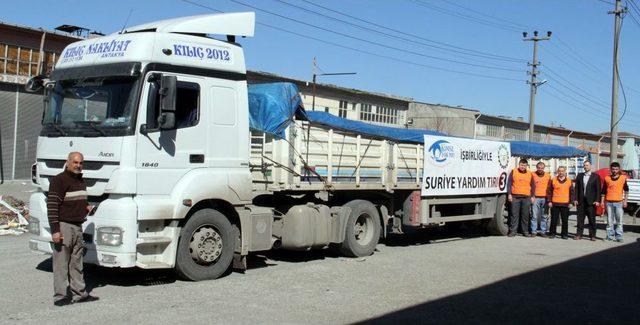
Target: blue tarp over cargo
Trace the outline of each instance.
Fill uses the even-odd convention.
[[[424,143],[424,135],[439,135],[444,136],[445,134],[434,131],[418,129],[410,129],[390,127],[375,125],[367,123],[338,117],[328,113],[317,111],[308,111],[306,113],[309,121],[315,124],[321,124],[336,129],[374,137],[395,140],[401,142]]]
[[[586,156],[589,152],[572,147],[549,144],[529,142],[527,141],[510,141],[511,147],[511,156],[538,158],[560,158],[581,157]]]
[[[294,84],[281,82],[282,83],[271,83],[248,85],[248,94],[250,128],[271,134],[281,138],[285,137],[284,131],[289,124],[293,121],[294,116],[304,115],[304,111],[298,89]]]
[[[342,118],[324,112],[316,111],[305,112],[302,105],[302,101],[297,88],[293,83],[281,83],[256,84],[249,86],[249,99],[250,127],[255,130],[269,133],[281,138],[285,137],[284,131],[294,118],[306,119],[313,123],[340,130],[372,137],[412,143],[424,143],[424,134],[446,136],[445,134],[435,131],[419,129],[410,129],[381,126]],[[511,141],[511,156],[539,158],[559,158],[580,157],[588,155],[586,151],[571,147],[523,141]]]

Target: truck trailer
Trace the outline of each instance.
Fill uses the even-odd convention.
[[[68,153],[77,150],[85,156],[83,175],[91,204],[96,206],[83,225],[86,248],[85,262],[106,267],[156,269],[174,269],[181,277],[191,280],[216,279],[232,267],[245,270],[248,253],[273,249],[308,250],[332,247],[348,257],[370,256],[381,238],[391,233],[401,234],[411,227],[435,227],[451,222],[475,220],[496,235],[506,235],[505,192],[507,171],[511,160],[509,143],[448,137],[434,132],[383,127],[343,119],[320,112],[304,112],[295,86],[288,84],[247,86],[244,51],[236,39],[254,35],[255,16],[250,13],[211,14],[165,20],[128,28],[111,35],[79,41],[66,47],[50,76],[32,78],[27,89],[45,88],[43,120],[32,177],[39,190],[30,197],[30,249],[51,254],[53,245],[47,220],[46,197],[50,180],[63,170]]]

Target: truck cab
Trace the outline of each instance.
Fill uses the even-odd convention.
[[[85,157],[83,174],[89,196],[89,203],[98,206],[83,225],[87,250],[85,262],[111,267],[174,268],[181,220],[197,205],[213,207],[229,216],[231,231],[240,232],[240,219],[245,218],[243,206],[251,202],[251,177],[249,169],[249,150],[246,70],[243,49],[235,40],[235,36],[254,36],[254,13],[234,13],[196,16],[168,20],[132,27],[111,35],[76,42],[65,48],[53,72],[44,82],[45,92],[43,121],[37,147],[37,161],[33,169],[33,180],[40,189],[30,197],[33,235],[29,245],[33,250],[52,253],[50,228],[47,221],[46,198],[50,180],[62,171],[69,152],[80,151]],[[219,242],[214,229],[197,238],[214,246],[223,244],[240,253],[248,251],[248,243]],[[194,261],[204,264],[213,257],[202,258],[195,253]],[[210,250],[212,255],[221,254],[221,250]],[[215,39],[210,35],[222,35],[223,39]]]

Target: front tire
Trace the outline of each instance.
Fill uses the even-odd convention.
[[[340,247],[340,251],[343,255],[351,257],[359,257],[371,255],[375,249],[379,241],[381,228],[380,223],[380,217],[377,209],[371,202],[363,200],[353,200],[344,205],[352,209],[346,226],[345,238]]]
[[[235,239],[233,226],[225,215],[213,209],[203,209],[194,213],[182,228],[177,250],[175,270],[180,277],[187,280],[196,281],[218,278],[228,270],[233,259]]]

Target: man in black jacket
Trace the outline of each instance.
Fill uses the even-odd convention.
[[[584,222],[585,214],[589,222],[589,236],[591,241],[596,241],[596,232],[595,209],[599,204],[599,199],[601,195],[601,182],[599,176],[595,173],[591,173],[591,164],[589,161],[585,161],[583,165],[584,172],[578,174],[575,180],[576,192],[577,220],[577,231],[574,239],[579,240],[582,238],[584,227]]]

